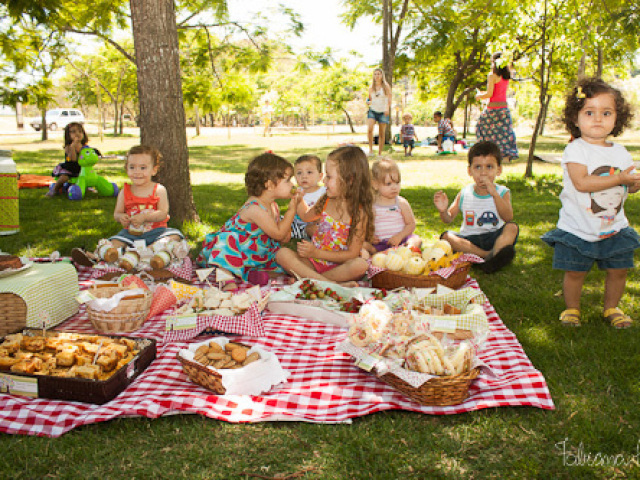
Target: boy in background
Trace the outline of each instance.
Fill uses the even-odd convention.
[[[486,273],[493,273],[510,264],[515,255],[515,246],[520,228],[514,221],[509,188],[496,184],[495,180],[502,172],[501,162],[502,156],[499,147],[491,141],[482,141],[473,145],[468,154],[468,173],[473,179],[474,183],[463,187],[449,207],[447,195],[441,190],[434,195],[434,203],[443,221],[448,224],[452,222],[460,211],[464,215],[460,232],[445,231],[440,237],[450,243],[454,251],[476,254],[486,260],[476,266]]]
[[[444,140],[449,139],[455,144],[456,140],[456,133],[453,127],[451,120],[447,118],[443,118],[441,111],[435,111],[433,118],[434,122],[438,124],[437,145],[438,151],[441,152],[443,151],[443,144]]]
[[[405,113],[403,116],[403,121],[404,123],[401,127],[401,140],[403,144],[405,152],[405,156],[411,156],[416,141],[418,141],[418,138],[415,132],[415,128],[413,124],[411,124],[412,119],[412,115],[409,113]]]

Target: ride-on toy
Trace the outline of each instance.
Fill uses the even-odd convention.
[[[119,191],[117,185],[109,181],[95,172],[93,168],[100,158],[95,150],[90,147],[83,147],[79,154],[78,159],[81,169],[79,176],[75,177],[69,179],[68,197],[72,200],[80,200],[85,196],[86,188],[93,187],[97,190],[98,194],[104,196],[117,196]]]

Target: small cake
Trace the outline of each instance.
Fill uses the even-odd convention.
[[[19,257],[12,255],[4,254],[0,254],[0,271],[11,269],[17,269],[22,268],[23,264]]]

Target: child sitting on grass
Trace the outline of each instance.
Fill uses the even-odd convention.
[[[456,133],[453,127],[451,120],[447,118],[443,118],[443,114],[439,111],[435,111],[433,118],[434,122],[437,123],[437,144],[438,152],[443,152],[443,142],[448,139],[451,140],[455,145],[456,141]]]
[[[495,184],[495,180],[502,172],[501,162],[502,156],[499,147],[491,141],[481,141],[472,146],[468,154],[468,173],[475,182],[463,188],[449,207],[447,195],[441,190],[434,195],[434,203],[443,221],[448,224],[452,222],[460,211],[463,215],[463,221],[459,234],[448,230],[440,236],[450,243],[454,251],[475,254],[485,259],[484,263],[477,264],[479,268],[486,273],[496,272],[510,263],[515,255],[515,245],[519,231],[518,225],[514,222],[509,188]]]
[[[351,146],[343,146],[330,153],[325,164],[326,172],[325,179],[326,193],[312,208],[301,202],[298,213],[303,221],[314,221],[318,224],[310,241],[303,240],[297,244],[297,251],[282,247],[277,254],[277,261],[287,272],[300,277],[336,282],[352,286],[364,275],[368,267],[367,261],[359,256],[364,242],[371,239],[373,231],[373,223],[371,179],[367,157],[359,147]]]
[[[202,267],[218,267],[248,282],[258,284],[267,284],[269,280],[269,273],[284,273],[283,269],[276,263],[275,256],[282,242],[287,242],[291,236],[291,226],[301,194],[296,192],[292,197],[292,178],[294,169],[290,162],[281,157],[271,153],[264,153],[251,160],[245,175],[245,185],[249,197],[239,210],[231,217],[219,231],[208,234],[203,243],[203,247],[195,262]],[[287,212],[282,219],[276,199],[291,199]],[[234,290],[238,286],[232,280],[224,287],[228,290]]]
[[[401,176],[397,163],[390,158],[384,157],[373,163],[371,170],[374,195],[374,235],[372,243],[365,242],[364,248],[371,254],[401,245],[420,248],[421,244],[421,238],[414,234],[416,223],[411,207],[405,198],[399,195],[401,188]]]
[[[306,204],[311,207],[323,196],[326,191],[326,187],[319,185],[322,178],[322,162],[319,157],[312,155],[302,155],[295,161],[294,170],[297,184],[303,191],[303,198]],[[292,239],[304,239],[308,240],[312,234],[308,230],[309,223],[302,221],[298,215],[296,215],[292,224]]]
[[[162,155],[156,148],[144,145],[139,145],[131,148],[127,155],[125,162],[125,169],[131,183],[125,183],[123,189],[119,192],[114,213],[114,218],[123,228],[115,235],[109,238],[108,244],[102,243],[116,252],[116,257],[105,259],[111,262],[116,261],[124,248],[133,247],[136,241],[142,240],[149,246],[161,241],[173,241],[178,242],[184,239],[184,235],[178,230],[166,227],[169,219],[169,202],[166,188],[152,179],[157,173],[161,165]],[[100,259],[95,255],[77,248],[72,250],[72,258],[81,265],[89,266]]]

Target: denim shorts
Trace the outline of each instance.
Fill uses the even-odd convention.
[[[482,234],[470,235],[464,235],[457,232],[453,232],[457,237],[463,238],[467,240],[482,250],[491,251],[493,248],[497,239],[498,239],[503,232],[505,226],[509,224],[515,222],[508,222],[503,225],[500,229]],[[519,235],[519,231],[513,244],[514,245],[516,244]]]
[[[411,147],[413,148],[415,144],[415,141],[412,139],[407,139],[403,140],[403,145],[406,149],[406,147]]]
[[[130,233],[125,229],[123,229],[115,235],[109,238],[109,240],[118,240],[130,246],[134,246],[134,242],[138,240],[144,240],[148,246],[163,238],[173,235],[177,235],[181,238],[185,237],[179,230],[171,228],[159,227],[138,235],[134,235]]]
[[[367,118],[371,119],[375,119],[376,122],[379,123],[389,124],[390,120],[390,117],[382,112],[377,112],[370,109],[368,111]]]
[[[595,242],[586,241],[568,232],[556,229],[542,236],[542,240],[554,247],[553,268],[566,271],[589,272],[595,262],[600,270],[617,269],[629,269],[634,267],[634,250],[640,246],[637,233],[632,228],[628,227],[611,237]]]

